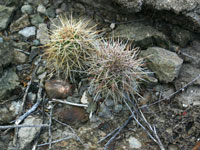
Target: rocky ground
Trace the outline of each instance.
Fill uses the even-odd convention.
[[[19,1],[11,0],[0,0],[0,7],[0,108],[0,150],[7,150],[54,149],[67,150],[89,149],[99,150],[104,149],[105,145],[114,134],[107,138],[101,141],[100,140],[119,127],[124,127],[111,143],[109,144],[108,149],[113,150],[120,150],[124,149],[137,150],[156,150],[162,147],[159,143],[163,143],[163,149],[170,150],[196,150],[200,149],[200,40],[200,2],[197,0],[164,1],[158,0],[100,0],[96,1],[90,0],[23,0]],[[71,14],[75,17],[91,19],[94,24],[98,24],[97,29],[101,30],[101,34],[106,37],[114,36],[124,40],[129,40],[137,47],[141,48],[140,56],[145,57],[151,55],[153,57],[147,57],[148,63],[147,67],[152,71],[151,81],[141,86],[140,94],[144,97],[139,100],[139,108],[146,118],[149,124],[155,125],[156,135],[148,128],[148,124],[143,125],[149,130],[145,130],[137,123],[136,119],[130,118],[131,114],[125,104],[114,105],[112,100],[98,102],[97,106],[92,103],[92,98],[88,92],[88,84],[86,80],[82,79],[79,83],[75,84],[59,79],[54,80],[50,79],[50,75],[45,68],[45,63],[41,58],[44,49],[43,46],[49,38],[47,31],[52,28],[52,22],[56,22],[58,15],[64,13]],[[13,125],[39,125],[31,127],[14,128]],[[66,101],[58,99],[65,99],[74,104],[81,104],[77,107],[62,102]],[[149,133],[156,139],[158,143],[152,140],[148,134]],[[23,118],[26,111],[30,114]]]

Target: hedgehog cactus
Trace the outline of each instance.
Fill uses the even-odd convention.
[[[47,63],[47,67],[51,72],[52,73],[57,73],[59,77],[60,76],[64,77],[65,79],[70,78],[70,79],[73,83],[77,74],[84,73],[86,69],[88,66],[90,55],[92,55],[95,50],[94,46],[97,41],[97,33],[94,29],[95,26],[89,27],[89,21],[83,20],[77,20],[72,18],[72,16],[69,20],[67,17],[59,17],[60,24],[58,25],[54,24],[54,29],[50,30],[50,39],[46,45],[45,44],[46,49],[44,53],[45,57],[44,57]]]
[[[139,51],[135,49],[131,49],[130,45],[127,44],[127,41],[125,44],[121,42],[112,40],[108,41],[103,40],[102,44],[100,45],[99,46],[97,55],[93,56],[93,60],[90,66],[88,73],[91,77],[91,83],[89,88],[95,93],[95,98],[99,97],[100,96],[106,98],[104,99],[111,98],[116,102],[121,102],[124,97],[125,93],[131,95],[138,94],[139,81],[144,80],[144,75],[145,77],[147,73],[145,72],[143,67],[144,63],[142,58],[138,59],[137,56]]]

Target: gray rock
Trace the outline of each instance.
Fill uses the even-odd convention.
[[[32,149],[30,147],[31,142],[35,139],[37,135],[40,131],[41,128],[40,127],[34,128],[30,128],[26,127],[28,128],[23,127],[25,128],[20,128],[18,134],[19,144],[20,150]],[[30,116],[25,119],[23,124],[21,125],[31,125],[38,124],[36,125],[42,124],[42,119],[37,116]]]
[[[30,26],[32,27],[26,27],[18,32],[20,34],[27,38],[32,37],[30,36],[35,36],[36,32],[36,27],[34,26]]]
[[[190,46],[186,47],[187,48],[182,48],[180,52],[180,53],[183,58],[185,63],[186,62],[192,64],[197,67],[199,68],[200,66],[200,42],[198,41],[194,41],[192,42],[191,42]]]
[[[27,4],[28,5],[23,5],[21,8],[21,12],[25,14],[32,14],[33,13],[33,9],[31,5]]]
[[[140,149],[142,146],[141,142],[137,139],[134,137],[130,137],[128,140],[130,148],[133,149]]]
[[[9,70],[4,70],[3,74],[4,75],[0,76],[0,99],[5,99],[3,98],[9,97],[9,92],[10,92],[16,88],[19,84],[18,79],[19,81],[19,79],[17,75],[12,69],[7,69]]]
[[[47,11],[44,5],[40,4],[37,8],[37,12],[45,15],[47,14]]]
[[[133,13],[140,12],[142,10],[143,0],[114,0],[114,2],[118,4],[120,6],[121,10],[122,10],[127,13]]]
[[[98,115],[99,117],[109,119],[113,119],[113,116],[108,107],[103,103],[100,105],[100,111],[99,109]]]
[[[0,6],[0,21],[1,19],[0,24],[0,30],[2,30],[6,29],[8,25],[10,22],[10,21],[15,9],[15,7],[8,7],[1,5]]]
[[[35,103],[36,101],[36,97],[37,97],[35,93],[29,92],[27,96],[27,98],[31,103]]]
[[[31,24],[37,26],[39,24],[44,22],[44,18],[43,18],[38,14],[34,14],[36,15],[32,15],[30,16],[31,20]]]
[[[29,16],[26,14],[24,15],[18,19],[10,25],[10,31],[13,32],[19,31],[21,29],[26,27],[30,25]]]
[[[184,47],[188,44],[191,39],[191,36],[189,31],[182,29],[178,27],[174,27],[176,28],[173,28],[171,36],[173,41],[177,43],[182,47]]]
[[[198,68],[196,68],[189,64],[183,64],[179,74],[179,76],[175,81],[175,86],[176,90],[177,90],[185,86],[186,84],[190,82],[197,77],[200,73],[200,69]],[[200,79],[197,79],[194,83],[193,81],[193,85],[200,86]]]
[[[37,32],[37,39],[39,39],[41,44],[47,44],[50,39],[49,38],[48,30],[47,25],[48,24],[43,23],[41,24],[39,24]]]
[[[116,104],[114,108],[114,112],[117,113],[118,113],[123,109],[123,105],[119,104]]]
[[[167,98],[172,94],[176,91],[175,90],[174,87],[168,84],[163,84],[165,85],[158,85],[154,88],[158,89],[158,92],[162,92],[158,94],[161,94],[162,97],[160,98]]]
[[[32,45],[35,46],[39,46],[40,45],[40,41],[36,39],[35,41],[34,39]]]
[[[50,7],[48,8],[46,13],[48,17],[55,18],[56,14],[54,7]]]
[[[2,43],[0,43],[0,59],[1,57],[0,62],[0,68],[2,68],[7,65],[11,63],[13,58],[13,52],[14,54],[12,43],[6,41]]]
[[[25,54],[16,50],[14,52],[14,63],[19,64],[25,63],[28,58],[29,57]]]
[[[53,0],[53,3],[55,7],[57,7],[64,1],[62,0]]]
[[[168,150],[179,150],[179,147],[177,145],[173,144],[169,144],[168,146]]]
[[[86,11],[86,9],[83,4],[79,3],[75,3],[74,6],[75,11],[81,15],[84,15]]]
[[[151,63],[148,63],[148,67],[156,74],[160,81],[167,82],[165,83],[171,82],[178,76],[180,69],[182,65],[183,61],[176,53],[168,51],[168,50],[162,48],[156,47],[151,47],[146,50],[147,51],[142,51],[141,56],[146,57],[147,57],[147,60]]]
[[[6,106],[7,107],[3,106],[1,106],[0,111],[1,116],[0,117],[0,122],[1,126],[3,124],[8,124],[15,119],[16,119],[16,117],[18,114],[20,109],[21,101],[12,101],[11,103],[7,103],[5,104]]]
[[[130,24],[122,24],[116,27],[116,28],[113,32],[113,36],[116,37],[123,38],[121,39],[129,40],[133,41],[135,45],[139,46],[142,48],[149,48],[147,47],[154,45],[152,46],[157,46],[165,48],[168,48],[169,46],[169,42],[164,34],[149,26],[146,26],[142,24],[138,23],[134,23]]]
[[[198,87],[192,86],[190,87],[189,87],[182,92],[177,96],[176,97],[175,99],[179,102],[180,106],[184,107],[188,107],[192,105],[194,106],[197,105],[195,106],[200,106],[200,88]]]

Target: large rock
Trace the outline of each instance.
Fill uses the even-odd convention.
[[[182,65],[183,61],[176,53],[168,51],[168,50],[162,48],[156,47],[151,47],[141,53],[142,58],[143,57],[146,57],[149,62],[148,65],[149,68],[156,74],[160,81],[167,82],[165,83],[171,82],[178,76],[180,69]]]
[[[10,92],[16,88],[19,84],[18,80],[19,80],[18,76],[17,75],[12,69],[7,69],[9,70],[5,70],[2,75],[1,77],[0,75],[0,100],[5,99],[3,98],[9,97],[9,92]]]
[[[31,149],[30,146],[31,142],[36,138],[37,134],[39,134],[41,128],[39,127],[33,128],[35,127],[23,127],[25,128],[20,128],[18,134],[18,138],[20,149],[20,150],[24,150]],[[36,116],[30,116],[28,117],[27,117],[22,125],[31,125],[38,124],[36,125],[42,124],[42,119]]]
[[[134,44],[141,47],[142,48],[147,48],[150,46],[157,46],[165,48],[168,48],[169,44],[169,42],[164,34],[158,31],[157,30],[150,26],[146,26],[140,23],[133,23],[131,24],[122,24],[118,26],[117,27],[113,32],[113,36],[116,37],[123,38],[121,39],[129,40],[133,41]]]
[[[15,9],[14,7],[8,7],[1,5],[0,6],[0,30],[2,30],[6,29],[9,23]]]

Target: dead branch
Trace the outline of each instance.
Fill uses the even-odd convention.
[[[49,125],[47,124],[43,124],[39,125],[10,125],[0,126],[0,129],[6,129],[15,128],[28,127],[49,127]]]
[[[31,108],[32,109],[30,109],[16,120],[15,123],[17,125],[18,125],[27,117],[33,112],[37,109],[42,100],[42,96],[41,98],[42,92],[42,87],[40,87],[38,91],[37,98],[38,96],[37,101]]]
[[[57,99],[52,99],[52,102],[57,102],[66,104],[79,107],[88,107],[88,105],[84,104],[80,104],[69,102],[65,100]]]
[[[50,107],[51,106],[49,118],[49,150],[51,150],[52,146],[52,133],[51,135],[52,132],[51,131],[52,119],[53,106],[54,107],[51,103]]]
[[[51,142],[51,144],[53,144],[64,141],[65,140],[67,140],[73,138],[72,136],[69,136],[65,137],[61,139],[56,140]],[[40,144],[36,147],[42,147],[43,146],[50,145],[50,143],[42,143],[44,144]]]

